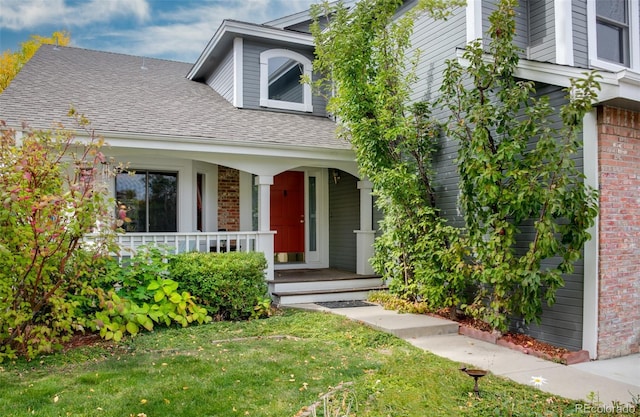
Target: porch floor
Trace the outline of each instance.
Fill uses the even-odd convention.
[[[331,268],[326,268],[324,269],[301,269],[275,270],[273,283],[302,282],[328,281],[333,280],[347,280],[354,279],[377,278],[381,277],[378,275],[359,275],[354,272]]]

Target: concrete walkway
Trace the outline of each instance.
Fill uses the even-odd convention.
[[[424,315],[406,314],[385,310],[380,306],[341,308],[330,309],[314,304],[300,304],[292,307],[320,311],[325,311],[346,316],[351,319],[368,325],[376,329],[390,333],[406,340],[415,346],[464,365],[487,370],[496,375],[508,378],[521,384],[530,385],[532,376],[542,377],[546,380],[541,389],[552,394],[575,400],[587,401],[591,395],[605,405],[610,405],[615,401],[625,404],[632,402],[632,395],[636,396],[640,395],[640,355],[634,355],[623,358],[598,361],[567,366],[524,354],[514,350],[458,334],[458,323],[447,320]]]

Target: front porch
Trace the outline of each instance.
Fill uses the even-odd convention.
[[[379,275],[367,273],[363,274],[334,268],[275,269],[283,267],[274,265],[274,232],[253,232],[246,232],[140,233],[127,233],[118,236],[119,253],[115,254],[119,261],[130,258],[142,246],[160,246],[174,254],[189,252],[215,252],[219,253],[232,251],[247,252],[261,252],[265,254],[268,266],[265,273],[269,293],[277,305],[286,305],[315,302],[365,300],[370,291],[386,290],[388,288]]]
[[[329,159],[327,155],[313,153],[316,159],[304,158],[304,163],[297,156],[243,155],[240,160],[233,155],[212,153],[197,154],[174,152],[171,159],[166,155],[151,156],[144,154],[126,155],[136,161],[130,163],[131,170],[117,175],[108,183],[118,205],[118,217],[130,219],[124,225],[125,233],[118,236],[119,252],[116,256],[120,259],[131,257],[141,245],[162,245],[172,253],[192,252],[262,252],[267,260],[265,275],[271,294],[278,294],[277,302],[288,303],[290,293],[317,301],[328,300],[364,299],[367,293],[346,290],[381,286],[368,260],[372,257],[378,217],[373,206],[372,183],[356,176],[357,168],[354,161],[347,158]],[[279,282],[282,270],[313,270],[332,271],[350,271],[351,279],[346,279],[343,274],[322,274],[306,281],[305,285]],[[322,297],[311,297],[310,292],[325,292]],[[125,158],[121,154],[116,160]]]

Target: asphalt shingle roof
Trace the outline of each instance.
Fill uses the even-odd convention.
[[[50,128],[55,121],[63,121],[71,105],[88,117],[94,129],[106,135],[110,133],[166,136],[178,139],[190,137],[215,142],[305,146],[314,148],[349,149],[349,144],[336,138],[334,123],[329,119],[310,115],[254,110],[237,109],[207,85],[189,80],[185,77],[192,64],[69,47],[58,47],[43,45],[0,96],[0,119],[17,126],[24,122],[35,128]]]

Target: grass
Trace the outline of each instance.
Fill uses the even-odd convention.
[[[269,319],[244,322],[222,322],[182,329],[167,329],[129,339],[119,345],[102,344],[44,357],[32,362],[19,361],[0,365],[0,407],[3,416],[189,416],[294,416],[316,401],[329,407],[343,400],[357,416],[560,416],[576,415],[574,402],[548,395],[532,387],[520,385],[492,375],[482,378],[481,385],[482,398],[472,396],[473,380],[458,370],[460,365],[415,348],[401,340],[332,314],[288,311]],[[319,396],[328,392],[333,393],[319,402]],[[343,390],[331,390],[344,381]]]

